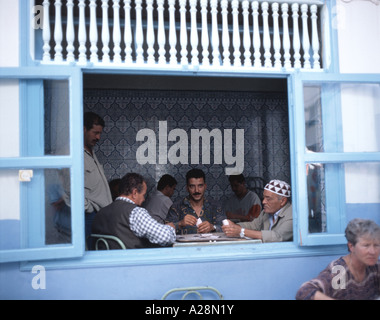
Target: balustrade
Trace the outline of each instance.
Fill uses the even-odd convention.
[[[279,71],[293,69],[321,70],[321,47],[319,2],[278,2],[243,0],[62,0],[43,0],[43,20],[41,64],[75,64],[79,65],[136,68],[183,69],[205,70],[209,69],[233,71],[264,69]]]

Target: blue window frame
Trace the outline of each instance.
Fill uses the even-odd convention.
[[[380,193],[377,187],[379,176],[380,161],[379,132],[378,133],[380,108],[378,101],[380,94],[380,75],[340,74],[295,74],[294,81],[295,109],[294,114],[294,140],[296,148],[295,153],[294,200],[297,212],[297,232],[298,242],[300,246],[321,245],[331,245],[347,243],[343,232],[349,219],[357,217],[367,217],[379,221],[378,211],[368,212],[368,208],[379,208]],[[320,226],[312,226],[316,214],[320,217]]]
[[[33,108],[27,103],[20,103],[20,121],[21,129],[20,157],[0,157],[0,171],[29,169],[36,172],[36,188],[21,188],[21,194],[27,200],[21,205],[22,235],[22,247],[15,249],[0,250],[0,262],[20,261],[51,260],[51,264],[66,265],[121,264],[126,265],[172,263],[192,261],[216,261],[284,256],[304,255],[340,252],[345,241],[343,233],[349,215],[347,209],[347,172],[351,172],[347,166],[361,164],[375,166],[375,172],[380,164],[380,153],[376,148],[370,152],[361,150],[345,152],[346,146],[343,115],[347,111],[343,110],[341,84],[359,84],[377,86],[380,82],[380,77],[376,75],[338,75],[298,73],[288,75],[290,134],[294,221],[294,242],[259,246],[234,245],[221,248],[187,248],[134,250],[111,252],[89,252],[85,254],[84,248],[83,197],[83,179],[77,178],[83,176],[82,88],[82,70],[78,68],[4,68],[0,69],[2,79],[20,79],[21,97],[20,101],[34,101]],[[72,205],[72,244],[46,245],[43,240],[44,222],[44,207],[38,195],[43,194],[44,182],[42,169],[70,168],[71,172],[71,183]],[[41,82],[47,80],[67,80],[69,84],[70,100],[69,109],[70,153],[63,155],[46,153],[43,146],[35,143],[46,138],[38,128],[43,121],[44,105],[40,92]],[[320,232],[310,231],[307,168],[314,164],[319,164],[323,170],[324,205],[328,209],[325,218],[325,228]],[[309,110],[305,107],[305,90],[308,88],[318,93],[316,117],[310,120],[319,120],[323,125],[311,132],[318,133],[322,147],[311,152],[304,151],[309,147],[307,122]],[[311,251],[302,250],[303,246],[317,246]],[[56,260],[62,258],[76,258],[83,257],[78,260]],[[329,249],[320,249],[324,245],[330,245]],[[377,135],[371,131],[369,135]]]
[[[83,160],[82,105],[82,71],[77,68],[53,68],[22,67],[20,68],[0,68],[0,79],[3,84],[9,82],[19,91],[19,124],[16,118],[12,125],[19,127],[18,138],[19,150],[13,154],[1,154],[0,159],[0,175],[2,179],[2,187],[6,188],[7,181],[11,181],[16,188],[19,204],[19,212],[13,220],[17,220],[15,241],[9,240],[13,245],[2,246],[0,252],[0,262],[42,260],[82,256],[84,251],[84,220],[83,216],[84,194],[83,169]],[[48,180],[48,172],[64,169],[69,170],[68,182],[71,193],[71,219],[72,237],[70,243],[63,243],[47,245],[45,241],[46,226],[45,221],[46,184]],[[64,83],[66,87],[66,116],[65,138],[69,140],[66,151],[54,152],[47,151],[47,131],[45,127],[45,117],[50,105],[46,100],[46,84],[54,82]],[[57,112],[64,108],[60,105],[56,105]],[[2,112],[6,107],[6,103],[2,102]],[[7,232],[8,237],[14,236]],[[0,222],[4,223],[4,216]]]
[[[20,81],[21,94],[20,103],[20,119],[21,135],[19,156],[0,157],[0,174],[9,170],[18,170],[31,169],[35,173],[33,181],[38,188],[21,187],[20,193],[27,200],[21,203],[21,235],[23,239],[20,248],[0,249],[0,262],[44,260],[54,267],[100,265],[134,265],[217,261],[256,259],[302,255],[314,255],[339,254],[344,247],[334,245],[345,243],[343,232],[346,220],[349,215],[346,202],[346,188],[338,188],[343,191],[337,196],[332,192],[325,192],[328,196],[325,200],[326,206],[334,209],[334,214],[326,214],[326,228],[321,232],[310,232],[309,209],[309,201],[306,195],[308,186],[307,169],[308,165],[319,164],[323,168],[324,190],[338,190],[337,186],[345,187],[346,166],[360,164],[376,167],[380,162],[380,152],[344,152],[344,142],[337,128],[342,126],[341,104],[340,95],[331,88],[340,83],[380,83],[380,77],[375,75],[346,75],[318,73],[265,74],[256,76],[277,77],[288,77],[291,161],[294,220],[294,243],[268,244],[255,247],[242,245],[197,248],[155,249],[84,253],[83,191],[84,187],[82,179],[78,178],[83,176],[82,119],[82,69],[67,66],[53,67],[32,67],[36,63],[30,57],[29,29],[30,23],[29,8],[22,5],[20,0],[21,29],[25,31],[20,33],[21,59],[20,63],[31,67],[19,68],[0,68],[0,79],[16,79]],[[74,211],[72,215],[72,244],[45,245],[43,240],[44,224],[44,208],[39,196],[43,192],[44,176],[42,169],[70,168],[71,174],[72,207]],[[44,147],[33,143],[45,137],[39,129],[43,119],[43,98],[39,92],[42,80],[63,80],[69,81],[70,105],[70,153],[65,155],[49,155],[42,152]],[[305,87],[311,85],[321,88],[321,116],[323,125],[319,133],[323,137],[329,137],[324,144],[324,152],[306,152],[307,142],[306,136],[304,95]],[[333,63],[329,67],[330,72],[337,71],[338,61],[336,41],[331,41]],[[359,203],[353,203],[354,211],[363,208]],[[377,209],[380,205],[369,202],[368,207]],[[31,109],[25,101],[34,101],[35,106]],[[331,9],[334,3],[329,1],[325,4]],[[337,37],[336,32],[331,32],[332,39]],[[84,257],[80,259],[56,259]],[[124,70],[114,70],[114,72],[127,72]],[[113,70],[101,70],[108,73]],[[314,246],[311,250],[306,246]]]

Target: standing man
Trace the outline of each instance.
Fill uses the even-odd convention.
[[[255,239],[260,239],[264,242],[274,242],[291,241],[293,238],[293,229],[292,206],[290,202],[291,192],[290,185],[283,181],[277,180],[272,180],[266,185],[264,189],[263,210],[258,218],[255,219],[251,222],[246,222],[235,224],[229,221],[229,225],[223,226],[223,231],[227,236],[236,237],[247,237]]]
[[[84,115],[84,174],[85,196],[85,234],[86,240],[90,236],[92,224],[96,214],[100,209],[108,205],[112,202],[112,198],[108,183],[104,173],[102,165],[99,162],[93,149],[96,144],[100,139],[105,123],[103,119],[98,115],[92,112],[86,112]]]
[[[164,174],[160,179],[157,185],[157,189],[149,196],[144,206],[146,209],[155,220],[163,224],[165,223],[168,212],[173,203],[171,199],[175,191],[177,184],[176,179],[172,176],[168,174]]]
[[[199,169],[191,169],[186,175],[187,188],[189,195],[182,200],[175,203],[170,209],[166,220],[174,223],[177,233],[182,234],[207,233],[215,231],[220,232],[222,231],[222,222],[226,217],[222,207],[214,199],[204,197],[207,186],[205,180],[205,175],[203,171]]]

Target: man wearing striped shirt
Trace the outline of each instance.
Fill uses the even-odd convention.
[[[175,229],[173,224],[161,224],[152,218],[148,211],[140,206],[144,202],[147,189],[147,185],[143,177],[136,173],[127,173],[121,180],[120,188],[121,194],[114,202],[99,211],[96,216],[92,228],[92,233],[116,236],[125,244],[126,248],[144,248],[164,246],[168,246],[174,243],[176,239]],[[117,245],[110,242],[110,249],[118,249]]]

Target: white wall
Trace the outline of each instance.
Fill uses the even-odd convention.
[[[18,1],[14,0],[0,0],[0,63],[0,67],[15,67],[19,66],[19,21],[17,18],[19,15],[19,8]]]
[[[380,73],[380,4],[377,5],[369,0],[353,0],[350,2],[344,2],[341,0],[337,0],[336,17],[333,21],[333,26],[337,28],[340,60],[340,71],[343,73]]]
[[[348,1],[337,0],[336,17],[333,25],[337,28],[339,52],[340,72],[345,73],[380,73],[380,5],[370,1],[356,0]],[[350,89],[346,88],[342,94],[342,105],[344,140],[344,148],[346,152],[355,152],[359,151],[380,152],[380,135],[379,131],[380,111],[380,86],[365,87],[361,86],[354,86]],[[351,164],[346,166],[346,195],[347,203],[380,203],[380,166],[376,164]]]
[[[18,81],[12,80],[0,80],[0,157],[15,157],[19,156],[19,88]],[[19,20],[16,18],[19,14],[18,1],[0,0],[0,67],[15,67],[19,66]],[[19,219],[20,206],[19,195],[18,170],[6,171],[0,170],[0,220],[5,219]]]

